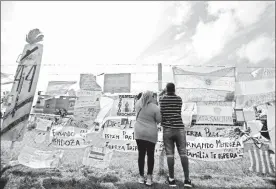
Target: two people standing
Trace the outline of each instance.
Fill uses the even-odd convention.
[[[159,98],[160,109],[157,105],[157,101],[154,97],[154,93],[150,91],[137,95],[142,97],[138,101],[135,106],[137,112],[136,121],[134,128],[134,133],[138,148],[138,164],[140,176],[138,180],[141,184],[145,182],[144,177],[144,169],[145,155],[147,152],[148,160],[148,172],[146,181],[146,185],[152,185],[152,175],[154,164],[154,157],[155,145],[157,141],[157,126],[160,122],[163,129],[163,140],[165,148],[169,173],[166,183],[170,186],[174,187],[176,185],[174,177],[174,150],[176,145],[178,152],[180,156],[181,162],[183,169],[185,178],[184,182],[184,186],[192,187],[191,182],[189,178],[189,164],[187,155],[186,150],[186,135],[181,115],[182,101],[181,97],[177,96],[175,93],[175,85],[172,83],[167,83],[165,94]]]

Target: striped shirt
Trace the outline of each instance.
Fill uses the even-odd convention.
[[[182,101],[181,97],[178,96],[174,94],[175,95],[167,95],[167,94],[161,97],[160,97],[159,101],[161,114],[162,117],[161,126],[165,127],[174,128],[184,128],[184,126],[181,115]]]

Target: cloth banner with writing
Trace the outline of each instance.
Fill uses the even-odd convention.
[[[84,128],[80,128],[71,126],[66,126],[64,127],[60,125],[56,125],[51,128],[49,140],[50,140],[52,146],[58,148],[83,148],[87,147],[86,139],[86,135],[88,132],[88,130]]]
[[[189,71],[185,68],[177,67],[173,67],[173,71],[176,88],[176,93],[182,98],[183,102],[187,102],[210,101],[234,101],[235,81],[235,72],[233,67],[220,69],[216,68],[207,67],[199,73],[197,70]]]
[[[233,125],[232,108],[232,102],[197,102],[197,112],[196,123],[199,124],[222,124]]]
[[[249,67],[247,72],[239,72],[237,73],[236,82],[236,88],[235,92],[236,98],[236,108],[247,108],[264,104],[268,102],[275,101],[275,68],[268,68],[250,69]]]
[[[273,106],[268,106],[267,122],[267,126],[269,133],[271,144],[271,150],[273,150],[275,154],[275,102]]]
[[[54,168],[58,167],[61,159],[63,155],[63,150],[47,151],[38,150],[38,149],[26,146],[21,150],[21,151],[18,157],[18,160],[20,164],[33,168]]]
[[[46,119],[42,119],[38,117],[36,119],[36,129],[39,130],[43,131],[47,131],[48,128],[51,127],[52,121]]]

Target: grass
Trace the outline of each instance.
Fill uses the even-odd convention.
[[[81,164],[84,149],[72,150],[65,151],[62,163],[57,169],[34,169],[18,164],[13,166],[9,166],[4,169],[3,166],[8,164],[9,159],[15,160],[24,145],[28,145],[34,147],[38,147],[43,150],[53,150],[47,143],[38,145],[33,143],[33,138],[34,132],[28,132],[22,142],[17,142],[13,150],[9,150],[10,143],[5,141],[1,141],[1,171],[0,188],[39,189],[107,189],[149,189],[147,186],[137,183],[138,172],[137,157],[137,153],[127,153],[115,152],[110,165],[108,169],[99,169],[91,167],[86,167]],[[240,160],[221,162],[210,162],[190,161],[190,177],[195,185],[194,188],[200,189],[229,188],[235,189],[242,188],[275,188],[275,176],[259,174],[248,171],[250,164],[247,152],[244,158]],[[156,154],[154,172],[154,185],[149,188],[158,189],[165,189],[170,188],[164,183],[168,172],[167,167],[165,162],[165,173],[160,175],[158,171],[159,158]],[[179,157],[176,155],[175,176],[177,183],[176,189],[183,189],[183,173],[180,162]]]

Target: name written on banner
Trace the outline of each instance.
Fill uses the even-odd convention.
[[[233,148],[231,149],[215,149],[207,150],[191,149],[187,149],[187,156],[192,159],[202,160],[207,161],[225,161],[230,160],[243,158],[243,148]]]
[[[186,134],[187,136],[202,137],[230,137],[234,135],[235,131],[236,130],[240,130],[243,128],[240,126],[209,126],[198,125],[188,128],[184,129],[186,130]]]
[[[87,147],[86,139],[86,135],[88,132],[88,130],[87,129],[69,126],[65,127],[59,126],[54,126],[51,128],[50,135],[50,141],[53,147],[62,148],[82,148]]]

